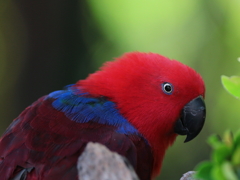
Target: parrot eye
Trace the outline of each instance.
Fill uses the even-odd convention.
[[[162,84],[162,89],[164,93],[169,95],[172,94],[173,90],[173,88],[172,84],[171,84],[167,82],[166,82]]]

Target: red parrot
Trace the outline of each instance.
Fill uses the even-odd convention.
[[[42,97],[28,107],[14,120],[0,139],[0,168],[1,180],[54,180],[77,179],[77,160],[88,142],[99,142],[115,152],[126,157],[132,165],[141,180],[150,180],[160,173],[163,158],[167,149],[174,141],[178,134],[187,136],[185,142],[190,141],[198,135],[204,125],[206,110],[204,101],[205,87],[201,76],[189,67],[179,62],[154,53],[148,53],[132,52],[105,64],[100,70],[90,75],[84,80],[80,80],[75,84],[69,85],[63,90],[56,91]]]

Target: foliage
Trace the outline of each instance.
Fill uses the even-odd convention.
[[[240,99],[240,76],[234,76],[228,77],[224,75],[222,75],[221,78],[222,84],[225,89],[232,95],[237,98]],[[240,62],[240,58],[238,58],[239,63]]]
[[[233,137],[233,135],[230,131],[226,131],[224,134],[222,139],[218,136],[217,135],[213,135],[209,137],[208,142],[211,146],[213,149],[213,151],[211,155],[211,159],[212,160],[203,162],[198,165],[196,169],[197,172],[195,177],[204,180],[236,180],[240,179],[240,131],[238,131]]]
[[[222,83],[224,87],[230,94],[239,99],[240,99],[240,76],[233,76],[229,77],[222,75],[221,77]]]

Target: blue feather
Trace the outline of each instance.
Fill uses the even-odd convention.
[[[65,90],[61,90],[53,92],[48,95],[48,98],[53,98],[55,99],[52,104],[54,108],[62,112],[70,119],[76,122],[81,123],[86,123],[91,121],[96,122],[102,124],[111,125],[117,128],[117,132],[124,134],[139,134],[138,130],[129,123],[120,113],[116,107],[116,104],[103,98],[96,98],[90,97],[88,93],[82,93],[81,90],[68,86]]]

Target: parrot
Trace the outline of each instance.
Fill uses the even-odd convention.
[[[78,158],[82,153],[88,142],[96,142],[102,144],[112,151],[124,156],[131,164],[141,180],[150,180],[159,175],[166,150],[173,144],[178,135],[186,135],[185,143],[192,140],[199,134],[203,127],[206,118],[205,93],[205,87],[203,79],[200,74],[190,67],[176,60],[171,59],[156,53],[135,51],[126,53],[119,57],[107,62],[98,70],[90,75],[85,79],[79,80],[74,84],[67,85],[62,90],[58,90],[41,97],[29,106],[13,121],[0,138],[0,168],[1,180],[53,180],[78,179],[77,164]]]

